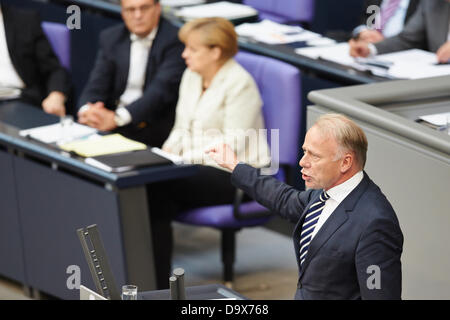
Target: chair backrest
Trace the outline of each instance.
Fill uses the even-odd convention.
[[[71,56],[70,54],[71,50],[70,39],[70,31],[66,25],[58,23],[50,22],[42,22],[42,28],[48,39],[53,49],[61,64],[69,70],[71,66],[70,61]]]
[[[300,71],[296,67],[281,61],[271,58],[241,51],[235,57],[236,61],[242,65],[253,77],[259,88],[263,102],[263,113],[266,127],[270,133],[271,129],[279,129],[279,163],[293,166],[297,165],[300,143],[301,118],[302,114],[301,109],[301,94]],[[271,146],[272,139],[269,139],[269,143]]]
[[[259,15],[260,19],[268,19],[279,23],[298,22],[311,23],[314,17],[315,9],[315,0],[244,0],[243,3],[257,9],[260,13]]]

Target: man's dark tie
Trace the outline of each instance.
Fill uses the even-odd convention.
[[[301,231],[300,242],[300,264],[303,264],[308,251],[309,246],[311,241],[313,232],[325,205],[325,203],[330,197],[324,190],[319,197],[319,200],[311,205],[306,214]]]

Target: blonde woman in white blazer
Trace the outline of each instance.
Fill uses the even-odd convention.
[[[167,140],[163,145],[163,150],[183,157],[184,161],[200,165],[198,172],[195,176],[148,186],[148,193],[152,225],[153,242],[156,261],[156,271],[158,288],[166,288],[171,265],[172,237],[170,222],[178,213],[191,208],[229,203],[233,202],[235,190],[230,181],[230,173],[217,165],[205,152],[214,145],[225,143],[231,145],[238,156],[239,160],[258,167],[270,165],[270,153],[264,133],[264,121],[262,113],[262,101],[257,87],[251,75],[232,58],[238,51],[237,38],[233,25],[229,21],[219,18],[204,18],[189,22],[180,29],[179,36],[185,47],[182,55],[188,68],[184,73],[181,82],[174,126]]]

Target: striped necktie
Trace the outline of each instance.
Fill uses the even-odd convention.
[[[388,5],[383,6],[382,10],[381,11],[381,26],[380,31],[384,30],[385,27],[387,23],[395,14],[402,0],[389,0],[387,4]]]
[[[330,197],[324,190],[319,197],[319,200],[311,205],[306,214],[301,231],[300,242],[300,264],[303,264],[308,251],[309,246],[311,241],[313,232],[325,205],[325,203]]]

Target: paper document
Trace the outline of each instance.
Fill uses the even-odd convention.
[[[54,143],[63,141],[67,142],[89,136],[96,133],[97,131],[96,129],[83,125],[76,123],[72,123],[68,126],[64,126],[60,123],[56,123],[51,125],[43,126],[30,129],[22,130],[18,133],[22,136],[29,136],[34,139],[38,140],[45,143]]]
[[[363,66],[356,62],[354,58],[349,54],[349,45],[345,42],[340,43],[328,46],[299,48],[295,50],[296,53],[314,59],[319,59],[319,58],[330,61],[340,64],[348,66],[354,67],[359,70],[366,70],[368,67]]]
[[[430,52],[418,49],[411,49],[408,50],[390,53],[378,55],[375,57],[383,60],[388,61],[394,64],[404,63],[411,64],[430,64],[437,63],[437,58],[435,53]]]
[[[79,140],[60,145],[60,148],[66,151],[72,151],[83,157],[92,157],[109,154],[131,151],[140,150],[144,150],[148,147],[145,144],[126,138],[119,134],[109,134],[111,135],[99,136],[94,139]]]
[[[162,6],[177,7],[193,5],[197,5],[205,3],[205,0],[161,0],[160,2]]]
[[[444,113],[427,115],[419,117],[420,119],[430,123],[436,126],[442,127],[447,125],[447,118],[450,117],[450,112],[446,112]]]
[[[375,75],[386,77],[390,77],[389,70],[390,66],[394,64],[389,61],[378,57],[374,58],[355,58],[350,55],[350,48],[348,42],[343,42],[338,44],[316,47],[310,47],[295,49],[296,53],[314,59],[321,59],[334,62],[346,66],[353,68],[360,71],[371,71]]]
[[[321,35],[304,29],[298,26],[292,26],[280,24],[269,20],[264,20],[257,23],[245,23],[236,27],[236,31],[239,36],[244,37],[251,38],[257,41],[272,44],[282,44],[303,41],[308,41],[317,39],[321,39]]]
[[[418,49],[413,49],[387,54],[379,55],[375,58],[394,63],[387,73],[393,77],[407,79],[416,79],[434,77],[446,75],[450,75],[450,65],[437,65],[437,58],[435,53],[430,52]]]
[[[435,53],[417,49],[408,50],[384,54],[379,55],[375,58],[385,61],[388,61],[392,63],[392,67],[389,68],[389,75],[396,78],[409,79],[418,79],[442,76],[450,74],[450,65],[437,65],[437,58]]]
[[[21,90],[17,88],[0,87],[0,100],[13,99],[20,97],[21,93]]]
[[[189,20],[200,18],[209,17],[220,17],[228,19],[236,19],[250,17],[255,16],[259,13],[254,9],[252,7],[240,4],[222,1],[214,3],[201,5],[185,7],[180,9],[175,12],[175,15],[183,18]]]
[[[183,158],[180,156],[176,155],[166,152],[159,148],[155,147],[151,148],[151,151],[171,161],[175,164],[183,164]]]

